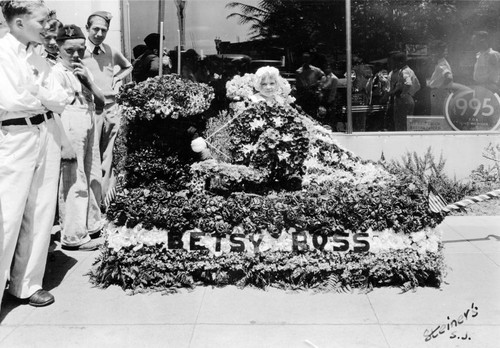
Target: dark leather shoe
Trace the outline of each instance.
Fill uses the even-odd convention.
[[[46,306],[52,304],[55,300],[54,296],[47,291],[42,289],[40,289],[32,295],[30,296],[28,300],[28,304],[35,307],[41,307]]]

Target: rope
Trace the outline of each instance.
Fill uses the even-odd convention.
[[[231,158],[216,147],[205,140],[206,144],[211,148],[213,149],[220,154],[226,158],[226,159],[231,160]]]
[[[207,140],[209,139],[222,130],[232,123],[232,122],[240,116],[240,114],[238,114],[224,124],[218,129],[208,136],[207,137],[205,140]]]
[[[442,211],[449,212],[453,210],[459,210],[464,208],[469,205],[491,199],[500,197],[500,189],[498,189],[479,195],[467,198],[451,204],[449,204],[443,208],[442,207]]]

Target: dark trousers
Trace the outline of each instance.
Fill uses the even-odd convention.
[[[415,104],[413,97],[409,94],[404,93],[400,95],[395,98],[394,107],[394,121],[395,131],[407,131],[407,115],[413,115]]]

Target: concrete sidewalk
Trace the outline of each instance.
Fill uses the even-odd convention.
[[[163,296],[157,293],[128,296],[118,286],[104,290],[93,288],[85,275],[99,252],[73,252],[56,250],[56,259],[48,263],[46,286],[57,298],[52,306],[37,308],[7,302],[0,313],[0,347],[174,347],[287,347],[321,348],[378,347],[476,347],[487,348],[500,347],[500,217],[448,217],[443,223],[446,264],[450,267],[441,289],[419,288],[415,291],[402,294],[398,288],[377,289],[367,294],[359,294],[356,290],[351,294],[315,294],[311,292],[286,292],[274,289],[269,290],[197,287],[193,292],[185,290],[173,295]],[[427,342],[423,334],[432,331],[436,337]],[[464,322],[455,327],[447,327],[454,320]]]

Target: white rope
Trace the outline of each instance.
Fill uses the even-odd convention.
[[[488,200],[492,198],[496,198],[500,197],[500,189],[498,189],[479,195],[467,198],[451,204],[449,204],[443,208],[442,207],[442,211],[449,212],[452,210],[459,210],[464,208],[469,205],[480,202]]]
[[[239,114],[238,114],[224,124],[218,129],[206,138],[205,140],[207,140],[209,139],[219,132],[225,128],[230,124],[236,119],[239,117]]]
[[[216,147],[210,143],[206,141],[205,141],[208,146],[213,149],[220,154],[226,158],[226,159],[231,160],[231,158]]]

